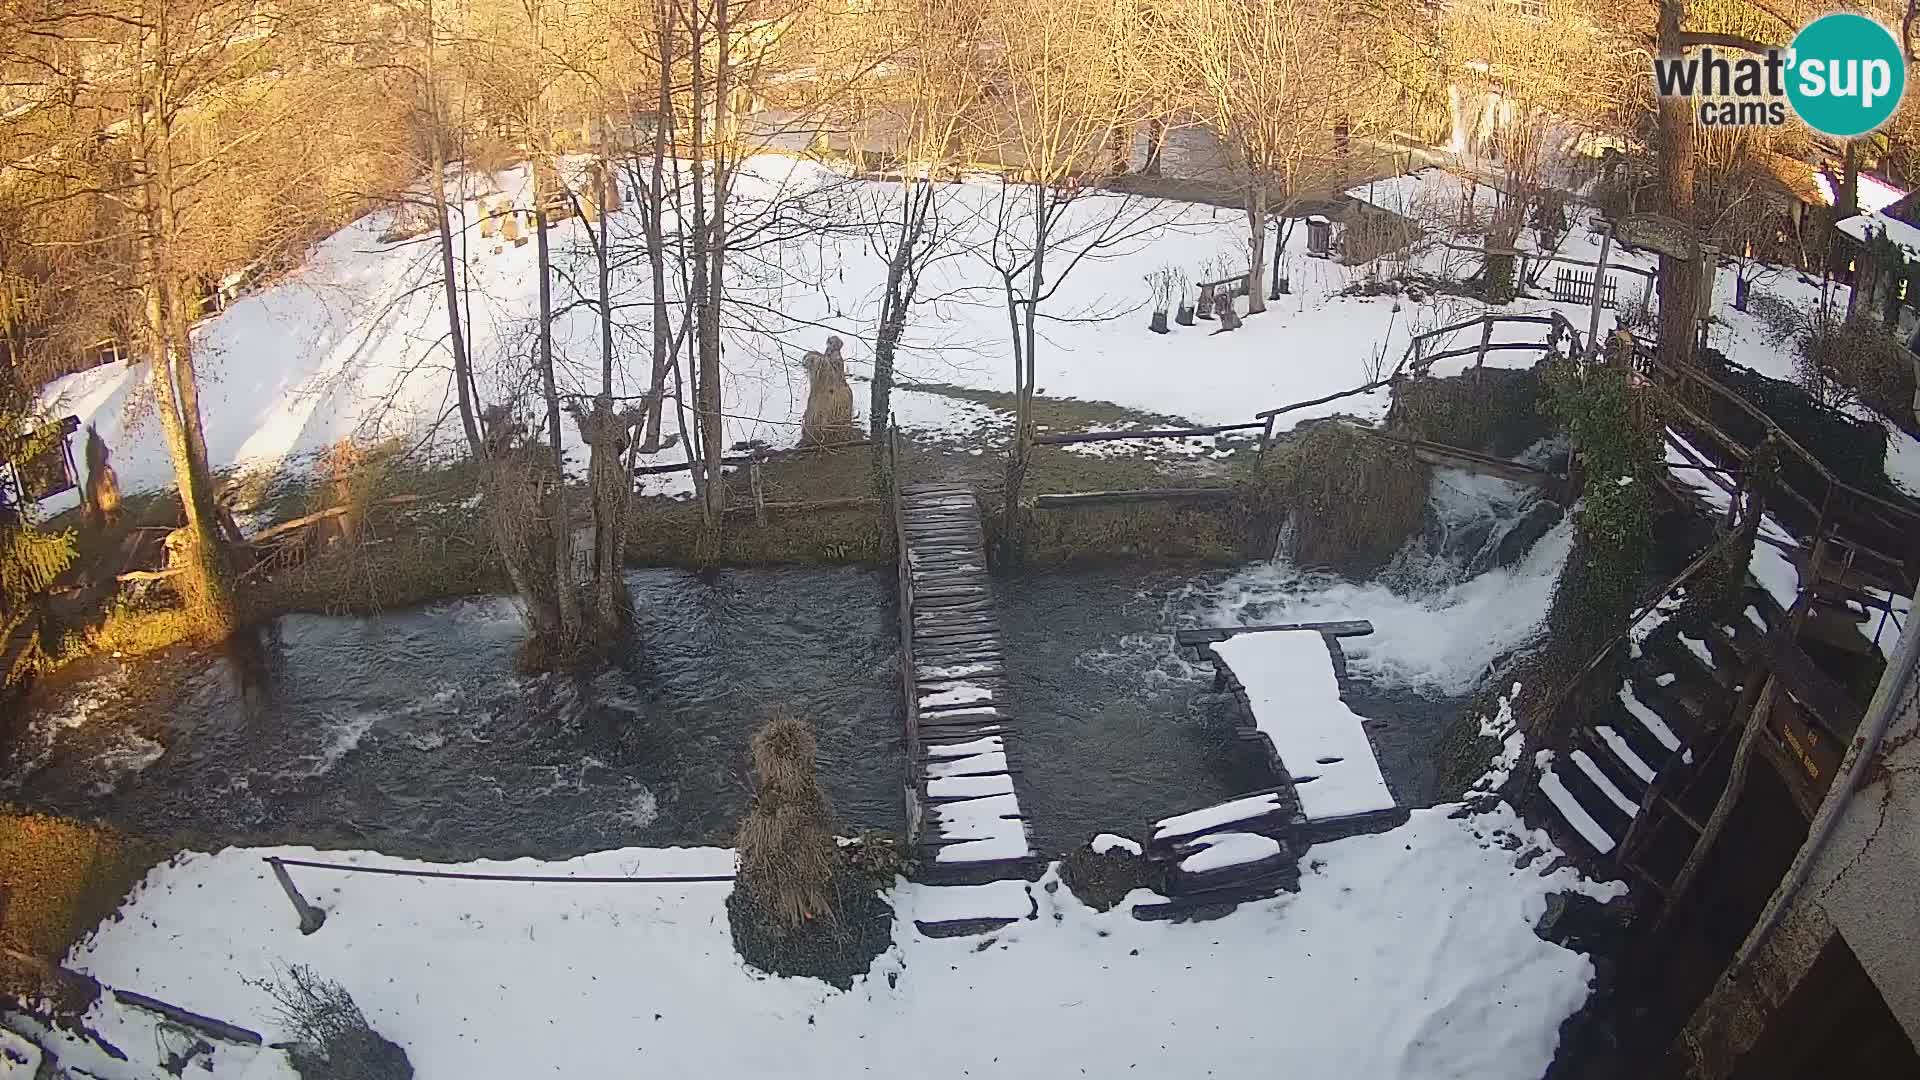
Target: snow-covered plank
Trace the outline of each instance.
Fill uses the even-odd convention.
[[[1623,682],[1618,694],[1619,699],[1628,712],[1657,740],[1670,751],[1679,749],[1680,740],[1659,714],[1640,701],[1634,693],[1630,682]]]
[[[1762,613],[1753,605],[1747,605],[1744,610],[1745,617],[1758,629],[1763,633],[1769,632],[1770,628]]]
[[[926,789],[927,797],[934,799],[950,799],[975,798],[993,795],[1014,795],[1012,777],[1003,772],[994,774],[962,775],[929,779]]]
[[[1663,687],[1669,686],[1676,682],[1678,677],[1676,673],[1660,673],[1655,679],[1656,685]]]
[[[1198,874],[1261,861],[1279,854],[1283,848],[1279,841],[1261,834],[1241,832],[1222,832],[1201,835],[1190,842],[1202,848],[1185,856],[1178,865],[1183,872]]]
[[[1284,805],[1282,796],[1275,792],[1266,792],[1221,803],[1159,820],[1156,824],[1153,837],[1156,841],[1201,832],[1276,812]]]
[[[1029,853],[1027,838],[1019,822],[1011,822],[1012,827],[989,836],[942,845],[935,851],[934,861],[939,864],[959,864],[1000,861],[1025,858]]]
[[[1703,640],[1680,634],[1678,640],[1708,669],[1713,671],[1717,666],[1711,653]]]
[[[1539,788],[1565,821],[1602,855],[1610,853],[1616,845],[1614,838],[1592,817],[1565,786],[1549,765],[1540,773]]]
[[[1023,833],[1023,827],[1019,819],[1020,809],[1016,798],[1011,794],[994,795],[957,802],[934,804],[927,809],[940,839],[966,840],[1005,835],[1010,831]]]
[[[915,885],[895,893],[902,915],[918,923],[936,923],[996,919],[1025,919],[1034,912],[1034,903],[1025,881],[1015,879],[976,884],[944,885]]]
[[[945,665],[923,665],[916,668],[916,676],[924,681],[965,678],[994,672],[1000,665],[988,662]]]
[[[1642,759],[1616,730],[1609,726],[1601,725],[1593,728],[1608,748],[1624,765],[1645,782],[1650,783],[1655,779],[1655,770]]]
[[[955,777],[1009,772],[1009,763],[1004,751],[997,750],[955,758],[949,758],[928,762],[925,771],[929,780]]]
[[[1304,815],[1311,821],[1390,809],[1395,806],[1359,717],[1342,700],[1332,658],[1319,631],[1302,630],[1243,633],[1210,646],[1244,688],[1259,732],[1267,736],[1292,776]]]
[[[1574,750],[1570,756],[1576,765],[1609,800],[1631,818],[1636,817],[1639,809],[1637,802],[1628,797],[1584,750]]]
[[[923,749],[927,758],[962,758],[983,754],[1004,752],[1006,746],[1001,736],[987,736],[958,743],[928,745]]]
[[[944,690],[920,696],[918,702],[920,709],[927,709],[964,705],[991,700],[994,692],[989,688],[967,683],[961,683]]]
[[[1105,854],[1115,851],[1120,851],[1135,855],[1142,855],[1142,848],[1139,843],[1129,838],[1109,833],[1101,833],[1093,838],[1089,846],[1095,854]]]

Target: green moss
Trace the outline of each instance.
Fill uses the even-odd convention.
[[[1253,512],[1290,530],[1291,556],[1300,566],[1326,568],[1358,578],[1382,568],[1422,524],[1429,472],[1407,449],[1376,438],[1344,422],[1328,421],[1304,428],[1291,442],[1278,446],[1247,468],[1242,480]]]
[[[1551,433],[1553,419],[1541,400],[1541,378],[1534,369],[1480,369],[1452,378],[1416,378],[1399,384],[1394,391],[1394,402],[1386,421],[1389,429],[1405,435],[1506,457],[1516,454]]]
[[[165,855],[161,847],[105,826],[0,807],[0,878],[8,892],[4,922],[0,922],[0,939],[8,948],[56,965],[71,947],[120,906],[130,889]],[[0,993],[32,992],[40,986],[40,972],[17,962],[0,963]]]

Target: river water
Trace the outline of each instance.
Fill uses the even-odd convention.
[[[0,799],[118,823],[189,844],[300,843],[446,858],[558,857],[617,846],[726,843],[748,799],[747,748],[752,732],[778,709],[812,720],[819,740],[819,767],[843,827],[901,828],[902,725],[890,570],[794,567],[716,571],[645,570],[628,575],[640,616],[633,644],[616,665],[591,676],[518,676],[511,663],[524,631],[512,600],[481,598],[368,617],[286,616],[246,648],[196,665],[169,713],[143,716],[125,703],[148,669],[115,666],[40,703],[0,758]],[[1001,576],[994,585],[1020,737],[1011,750],[1038,847],[1057,853],[1103,830],[1138,834],[1151,820],[1273,784],[1260,751],[1237,737],[1233,699],[1212,691],[1212,672],[1172,648],[1172,630],[1185,626],[1338,618],[1371,618],[1376,634],[1345,640],[1353,678],[1348,702],[1365,718],[1395,797],[1412,806],[1432,801],[1434,748],[1448,720],[1499,659],[1529,637],[1566,551],[1566,525],[1546,535],[1521,564],[1468,577],[1471,555],[1523,512],[1531,497],[1506,486],[1437,478],[1427,533],[1375,582],[1357,583],[1295,569],[1282,560],[1233,571],[1171,570],[1132,563]]]

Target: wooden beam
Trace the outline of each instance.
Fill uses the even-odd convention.
[[[1035,509],[1069,509],[1083,506],[1182,501],[1229,501],[1240,496],[1239,490],[1229,487],[1205,487],[1201,488],[1151,489],[1045,494],[1037,496],[1034,503]]]
[[[1372,634],[1374,628],[1369,620],[1340,620],[1336,621],[1315,621],[1277,624],[1260,624],[1232,627],[1189,628],[1176,631],[1176,644],[1190,647],[1221,642],[1239,634],[1278,631],[1312,630],[1338,637]]]
[[[1141,440],[1214,436],[1229,432],[1262,429],[1265,425],[1263,420],[1242,423],[1184,428],[1140,430],[1120,430],[1038,435],[1032,440],[1035,445],[1060,445],[1114,441]]]
[[[1405,438],[1362,424],[1347,424],[1349,428],[1379,440],[1412,448],[1417,459],[1431,465],[1460,468],[1517,482],[1544,485],[1564,480],[1558,474],[1481,453],[1428,440]]]

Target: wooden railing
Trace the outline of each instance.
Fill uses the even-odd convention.
[[[1256,413],[1264,423],[1259,449],[1264,452],[1272,440],[1277,416],[1371,392],[1398,383],[1409,371],[1417,375],[1423,374],[1438,360],[1470,354],[1476,355],[1474,369],[1481,368],[1489,352],[1516,350],[1556,350],[1563,339],[1570,344],[1570,356],[1581,355],[1581,334],[1569,320],[1556,310],[1542,315],[1516,315],[1491,312],[1415,335],[1391,372],[1350,389]],[[1502,324],[1547,326],[1548,330],[1545,341],[1525,342],[1496,342],[1492,340],[1494,327]],[[1476,326],[1481,328],[1481,341],[1476,345],[1427,353],[1428,343],[1447,340],[1452,334]]]
[[[1695,365],[1661,359],[1652,344],[1635,339],[1634,366],[1669,408],[1743,467],[1756,449],[1728,433],[1662,382],[1664,378],[1678,385],[1697,387],[1713,395],[1760,425],[1772,442],[1820,482],[1821,491],[1803,492],[1782,477],[1775,490],[1805,512],[1811,521],[1809,561],[1816,566],[1832,547],[1842,548],[1849,566],[1862,557],[1878,566],[1880,575],[1908,588],[1920,574],[1920,551],[1903,556],[1879,551],[1855,538],[1840,535],[1842,522],[1850,517],[1870,522],[1887,535],[1912,537],[1920,534],[1920,508],[1899,503],[1841,480],[1829,467],[1760,408]],[[1715,479],[1737,501],[1747,481],[1745,468],[1741,468],[1736,483]]]

